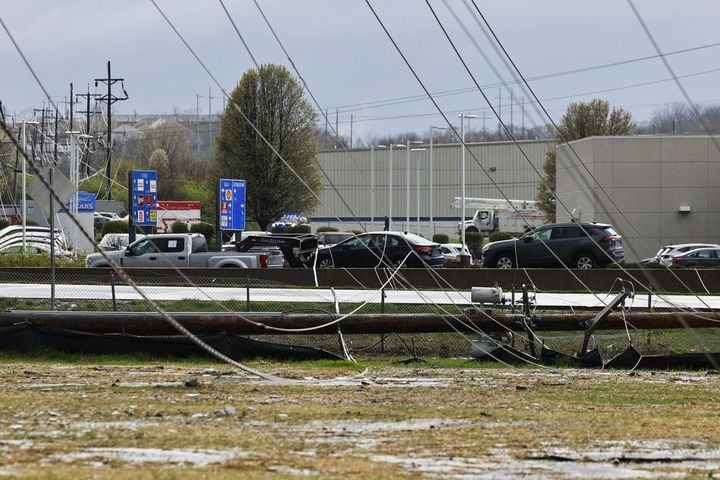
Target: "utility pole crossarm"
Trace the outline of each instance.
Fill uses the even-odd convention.
[[[123,101],[128,99],[129,97],[124,87],[124,78],[112,78],[111,71],[111,64],[109,60],[107,63],[107,78],[96,78],[95,82],[96,88],[99,81],[107,85],[107,94],[97,96],[100,101],[106,102],[107,108],[107,146],[106,144],[107,156],[106,175],[108,182],[107,200],[111,200],[112,195],[111,191],[112,187],[112,170],[111,166],[112,134],[111,109],[111,105],[118,101]],[[123,93],[123,97],[119,97],[112,94],[112,85],[118,82],[121,82]]]

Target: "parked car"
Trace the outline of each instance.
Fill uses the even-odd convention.
[[[283,268],[285,265],[285,259],[282,251],[277,247],[268,246],[270,247],[252,247],[245,251],[256,253],[264,253],[267,257],[267,268]],[[227,243],[222,245],[222,252],[230,251],[232,252],[237,251],[235,243]]]
[[[482,248],[482,265],[486,267],[506,268],[543,267],[559,267],[565,265],[571,268],[587,269],[607,266],[608,264],[621,261],[624,257],[621,236],[608,224],[571,222],[546,225],[529,232],[518,239],[514,239],[492,242]]]
[[[720,265],[720,246],[716,246],[711,247],[701,248],[691,250],[673,255],[662,262],[667,262],[666,265],[676,267],[710,267]]]
[[[20,225],[11,225],[0,230],[0,250],[13,246],[31,243],[40,244],[45,244],[49,251],[51,240],[51,232],[50,228],[41,226],[29,225],[24,228]],[[55,252],[64,252],[70,249],[68,241],[61,230],[55,228],[54,235]]]
[[[104,235],[98,245],[101,250],[106,251],[110,251],[123,250],[128,246],[129,242],[129,233],[109,233]],[[144,238],[144,234],[136,234],[136,240]]]
[[[460,243],[451,243],[447,244],[441,244],[440,248],[443,256],[444,260],[450,260],[454,261],[458,260],[458,256],[463,252],[471,258],[471,265],[473,256],[466,244],[463,251],[463,245]]]
[[[149,235],[129,245],[123,250],[89,254],[86,258],[86,267],[110,267],[111,263],[122,267],[161,268],[268,268],[268,257],[266,253],[244,252],[209,252],[205,236],[197,234],[161,234]]]
[[[319,268],[342,268],[346,267],[367,268],[372,268],[380,266],[393,266],[422,267],[428,265],[432,267],[438,267],[442,265],[444,260],[440,250],[440,245],[417,235],[408,233],[383,231],[363,233],[341,242],[331,247],[320,248],[317,253],[316,264]]]
[[[282,233],[288,228],[303,224],[308,224],[308,221],[306,217],[300,214],[294,213],[286,213],[277,221],[272,223],[270,226],[270,231],[277,233]]]
[[[113,212],[105,212],[95,211],[93,216],[102,216],[114,221],[118,221],[122,219],[121,218],[117,213]]]
[[[351,232],[321,232],[317,233],[318,241],[318,245],[326,247],[330,247],[355,236],[355,234]]]
[[[655,256],[648,259],[641,260],[641,263],[658,263],[662,265],[669,266],[671,265],[671,261],[673,257],[682,255],[684,253],[701,248],[720,248],[720,245],[716,244],[698,243],[688,243],[686,244],[682,244],[666,245],[659,249]]]

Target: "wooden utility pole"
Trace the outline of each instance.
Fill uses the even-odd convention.
[[[107,140],[106,149],[107,153],[106,174],[108,183],[107,200],[112,200],[112,195],[111,191],[112,187],[112,169],[111,164],[112,154],[112,133],[111,110],[111,106],[114,102],[127,100],[129,97],[124,87],[124,78],[112,78],[111,71],[111,62],[107,61],[107,78],[95,78],[95,86],[97,87],[99,81],[107,85],[107,94],[99,97],[99,100],[107,103]],[[117,97],[112,94],[112,85],[120,81],[124,97]]]
[[[208,119],[209,141],[209,154],[211,158],[213,155],[213,132],[212,111],[211,107],[212,103],[212,99],[216,97],[211,96],[211,85],[208,88]]]
[[[76,94],[76,97],[85,98],[86,100],[86,110],[83,112],[78,112],[81,114],[86,116],[86,129],[85,134],[90,136],[91,120],[91,115],[97,111],[90,112],[90,103],[91,99],[99,96],[96,94],[91,94],[89,88],[89,83],[88,86],[87,93],[83,94]],[[86,149],[83,153],[85,168],[86,176],[89,176],[89,154],[86,143]]]

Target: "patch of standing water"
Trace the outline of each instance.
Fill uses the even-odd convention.
[[[702,442],[692,441],[645,440],[622,442],[599,442],[596,447],[580,450],[563,447],[556,447],[528,452],[523,458],[518,456],[519,452],[497,447],[490,450],[487,455],[480,458],[385,455],[369,455],[372,461],[402,465],[406,470],[437,478],[458,480],[471,479],[510,479],[519,478],[541,480],[581,478],[585,480],[593,480],[641,478],[685,478],[689,472],[704,471],[710,473],[720,468],[720,450],[710,448]]]
[[[133,463],[156,463],[189,464],[199,468],[212,464],[221,463],[236,458],[249,455],[243,452],[232,450],[221,451],[217,450],[188,450],[172,449],[168,450],[160,449],[128,448],[91,448],[86,450],[57,456],[62,461],[71,462],[77,460],[95,460],[99,459],[118,460]]]

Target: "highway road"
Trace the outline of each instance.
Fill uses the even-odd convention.
[[[332,304],[336,301],[342,304],[353,303],[381,303],[381,293],[377,290],[329,289],[325,288],[311,289],[250,288],[250,300],[257,302],[315,302]],[[246,288],[212,287],[143,286],[141,291],[153,300],[164,301],[194,300],[217,301],[246,301]],[[405,290],[385,290],[385,302],[389,304],[435,304],[439,305],[470,304],[470,292],[426,290],[419,291]],[[604,306],[603,302],[611,300],[615,294],[602,293],[597,295],[570,293],[539,293],[534,297],[537,308],[558,307],[583,308]],[[720,309],[720,296],[667,295],[660,297],[655,294],[652,298],[652,307],[658,309]],[[112,296],[111,286],[104,285],[77,285],[57,284],[55,290],[56,300],[110,300]],[[0,297],[35,299],[50,299],[50,284],[4,283],[0,285]],[[141,295],[130,286],[115,286],[116,300],[142,300]],[[625,304],[632,309],[648,308],[648,295],[638,295],[633,299],[628,299]],[[506,299],[510,299],[510,292],[505,292]],[[520,295],[516,293],[516,300],[520,300]]]

